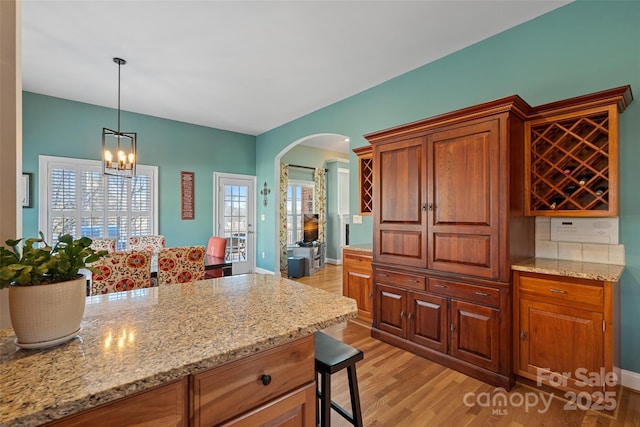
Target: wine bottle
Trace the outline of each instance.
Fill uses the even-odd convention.
[[[569,165],[568,165],[563,168],[563,170],[564,174],[569,175],[575,170],[575,166]]]
[[[563,191],[565,195],[565,196],[569,197],[577,190],[577,186],[574,184],[570,184],[566,186]]]
[[[564,201],[564,198],[561,196],[555,196],[551,198],[550,203],[550,209],[554,209],[555,210],[558,206],[558,205]]]
[[[594,193],[598,196],[602,196],[608,189],[609,188],[605,185],[600,185],[594,189]]]
[[[593,174],[589,173],[583,173],[579,178],[579,185],[583,186],[587,184],[589,180],[593,177]]]

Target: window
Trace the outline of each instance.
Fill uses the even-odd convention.
[[[303,214],[314,214],[314,186],[313,182],[299,181],[290,180],[287,189],[287,244],[293,244],[299,241],[303,240]]]
[[[92,238],[101,237],[117,238],[116,250],[126,250],[129,236],[157,235],[157,167],[137,165],[137,176],[130,178],[103,175],[101,161],[45,156],[40,156],[40,180],[39,227],[44,233],[48,243],[55,244],[59,235],[68,233],[77,238],[84,236]]]

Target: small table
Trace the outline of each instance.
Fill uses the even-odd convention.
[[[222,269],[222,276],[232,276],[232,262],[227,260],[223,257],[215,257],[207,254],[205,261],[205,270],[215,270]]]

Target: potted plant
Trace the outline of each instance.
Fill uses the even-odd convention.
[[[69,234],[60,236],[56,245],[52,247],[45,242],[44,235],[40,232],[40,238],[26,238],[21,251],[19,245],[22,239],[6,241],[6,247],[0,247],[0,289],[9,287],[9,301],[10,317],[16,337],[16,345],[25,348],[45,348],[65,342],[73,338],[80,330],[80,323],[84,313],[86,289],[86,278],[78,271],[83,268],[94,271],[90,265],[105,255],[107,251],[95,251],[90,247],[92,239],[85,237],[75,240]]]

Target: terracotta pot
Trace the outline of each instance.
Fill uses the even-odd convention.
[[[9,286],[9,303],[11,323],[17,338],[16,344],[21,347],[28,348],[44,348],[63,343],[73,338],[79,331],[85,308],[86,280],[83,275],[74,280],[52,284],[29,286]]]

